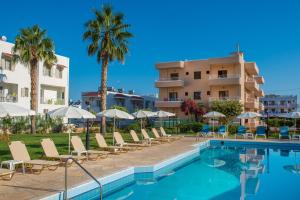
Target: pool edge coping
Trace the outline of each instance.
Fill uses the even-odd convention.
[[[144,165],[128,167],[128,168],[121,170],[105,176],[103,177],[98,177],[97,180],[101,182],[102,186],[103,185],[110,183],[127,176],[132,175],[136,173],[145,173],[154,172],[174,163],[187,157],[192,155],[209,146],[210,144],[210,140],[205,140],[207,141],[201,141],[198,143],[191,145],[195,149],[189,150],[187,151],[166,159],[156,164],[152,165]],[[78,185],[74,186],[73,187],[68,189],[68,197],[66,198],[72,198],[86,192],[94,189],[98,187],[94,180],[90,180],[89,181],[83,182]],[[55,194],[49,195],[38,199],[43,200],[63,200],[63,195],[64,191],[62,191]]]

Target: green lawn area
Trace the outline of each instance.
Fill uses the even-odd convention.
[[[46,138],[52,138],[60,154],[67,154],[68,152],[68,134],[58,133],[52,133],[50,134],[38,134],[34,135],[26,134],[20,134],[10,135],[10,141],[14,141],[19,140],[24,142],[27,148],[32,159],[37,159],[42,157],[43,155],[43,151],[40,142],[41,139]],[[0,161],[12,159],[8,146],[7,142],[0,141]],[[96,143],[95,134],[91,132],[90,141],[91,149],[97,149],[98,145]],[[128,142],[133,142],[129,133],[122,133],[124,140]],[[112,135],[111,133],[107,133],[105,137],[107,143],[110,145],[112,144]],[[272,133],[269,135],[269,139],[278,139],[278,133]],[[73,135],[77,135],[81,137],[83,141],[84,145],[85,143],[85,134],[83,133],[81,134],[71,134]],[[184,135],[194,136],[197,134],[195,133],[189,133]],[[234,138],[235,136],[231,134],[230,133],[229,138]],[[148,131],[148,133],[151,138],[151,131]]]
[[[22,134],[10,135],[10,141],[15,141],[19,140],[24,142],[27,148],[32,159],[37,159],[42,157],[43,155],[43,150],[40,143],[40,140],[44,138],[51,138],[54,142],[60,154],[67,154],[68,152],[68,134],[57,133],[53,133],[51,134],[35,134],[37,135]],[[0,161],[12,159],[7,142],[0,141]],[[90,141],[91,149],[96,149],[98,145],[96,144],[96,140],[93,133],[91,133],[90,137]],[[105,137],[106,141],[108,144],[112,144],[112,134],[107,133]],[[126,134],[122,133],[123,138],[127,141],[131,141],[129,133]],[[85,134],[74,134],[72,135],[77,135],[81,137],[83,141],[84,145],[85,143]]]

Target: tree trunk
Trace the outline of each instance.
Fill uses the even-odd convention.
[[[38,63],[36,59],[32,59],[30,63],[30,68],[31,86],[31,92],[30,94],[31,98],[30,102],[31,104],[30,108],[36,112],[37,112],[37,63]],[[36,119],[35,115],[33,115],[29,118],[31,118],[31,133],[34,134],[36,133]]]
[[[107,72],[108,62],[108,58],[109,57],[105,56],[102,62],[101,79],[101,89],[100,100],[101,110],[102,112],[106,110],[106,105],[107,87]],[[102,117],[101,124],[101,131],[104,135],[106,132],[106,121],[105,117]]]

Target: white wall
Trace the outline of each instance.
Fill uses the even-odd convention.
[[[48,77],[43,75],[43,66],[42,62],[39,63],[38,76],[38,112],[43,114],[44,109],[50,110],[58,108],[64,106],[68,105],[69,97],[69,58],[60,55],[56,55],[57,57],[57,64],[65,66],[63,69],[62,79],[54,77]],[[1,73],[5,74],[7,78],[5,83],[13,83],[18,85],[18,100],[16,104],[30,109],[30,87],[31,89],[30,82],[30,75],[28,67],[20,63],[16,63],[13,71],[6,70],[2,70]],[[55,105],[45,104],[41,103],[41,85],[56,87],[59,89],[64,88],[65,92],[64,91],[65,100],[64,105]],[[0,58],[2,57],[2,53],[12,53],[12,48],[14,44],[0,40]],[[29,89],[29,97],[21,97],[21,88],[23,88],[26,87]]]

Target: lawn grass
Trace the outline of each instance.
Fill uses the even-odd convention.
[[[54,142],[56,146],[59,153],[62,154],[68,154],[68,134],[62,133],[53,133],[49,134],[37,134],[33,135],[27,134],[16,134],[10,135],[10,141],[15,141],[19,140],[24,142],[27,148],[32,159],[40,159],[43,155],[43,150],[40,143],[41,139],[46,138],[51,138]],[[12,159],[8,146],[8,142],[0,141],[0,161],[8,160]],[[91,132],[90,139],[90,149],[97,149],[98,147],[97,142],[96,144],[95,134]],[[105,135],[105,139],[108,145],[112,145],[112,133],[108,133]],[[132,139],[129,133],[122,133],[124,140],[128,142],[132,142]],[[269,139],[278,139],[278,133],[270,133]],[[84,144],[85,144],[85,132],[80,134],[71,134],[73,135],[77,135],[81,137]],[[196,136],[196,133],[189,133],[185,136]],[[235,135],[231,134],[227,138],[235,138]],[[148,131],[149,137],[154,137],[150,131]]]
[[[46,138],[51,138],[54,142],[56,146],[59,153],[62,154],[68,154],[68,134],[60,133],[53,133],[49,134],[37,134],[33,135],[27,134],[23,134],[9,135],[10,141],[17,141],[19,140],[24,142],[32,159],[38,159],[42,157],[43,155],[43,150],[40,143],[41,139]],[[1,141],[0,142],[0,161],[8,160],[12,159],[7,142]],[[90,149],[97,149],[98,146],[96,142],[95,135],[94,133],[91,133],[90,138]],[[107,133],[105,137],[106,141],[109,144],[107,145],[112,144],[112,135],[111,133]],[[129,133],[122,133],[122,135],[125,141],[131,141]],[[83,133],[81,134],[71,134],[73,135],[77,135],[81,137],[83,141],[84,145],[85,143],[85,134]]]

